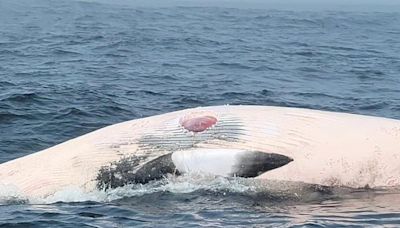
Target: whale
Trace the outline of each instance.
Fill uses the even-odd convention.
[[[239,105],[226,105],[222,106],[198,107],[124,122],[105,127],[38,152],[0,164],[0,186],[13,186],[26,197],[46,197],[71,186],[78,187],[85,192],[112,189],[131,184],[144,184],[173,175],[184,175],[188,173],[203,173],[214,176],[261,179],[279,181],[297,182],[327,186],[344,186],[352,188],[374,187],[390,187],[400,185],[400,120],[371,116],[288,107]]]

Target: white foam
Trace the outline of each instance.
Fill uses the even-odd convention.
[[[231,178],[229,179],[221,177],[191,173],[191,174],[181,176],[177,177],[171,176],[166,179],[144,185],[130,185],[110,190],[107,191],[107,200],[110,201],[120,199],[126,197],[132,197],[159,192],[168,192],[182,194],[194,192],[199,190],[203,190],[219,192],[223,191],[226,192],[243,192],[256,191],[256,186],[249,183],[244,178]]]
[[[200,190],[227,193],[254,193],[262,191],[280,191],[286,187],[275,182],[266,183],[256,179],[236,178],[231,178],[217,177],[210,175],[192,173],[177,177],[172,175],[162,180],[149,183],[144,185],[138,184],[121,187],[104,191],[98,190],[91,192],[85,192],[80,188],[72,186],[61,190],[50,196],[43,198],[28,198],[30,204],[49,204],[57,202],[83,202],[88,201],[107,202],[129,197],[137,197],[158,192],[166,192],[182,194],[194,192]],[[20,194],[17,189],[11,186],[0,186],[0,205],[3,201],[5,203],[26,201],[27,199]]]
[[[12,185],[8,185],[0,183],[0,205],[3,204],[7,204],[11,203],[16,202],[26,201],[26,199],[20,192],[17,187]]]

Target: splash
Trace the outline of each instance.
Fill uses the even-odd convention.
[[[147,184],[142,184],[128,185],[104,191],[98,190],[91,192],[85,192],[80,188],[73,186],[65,188],[50,196],[43,198],[27,198],[20,194],[16,188],[11,186],[0,186],[0,204],[14,204],[18,203],[41,204],[50,204],[58,202],[83,202],[87,201],[102,202],[109,202],[125,198],[136,197],[162,192],[166,192],[176,194],[182,194],[193,193],[198,191],[215,193],[223,195],[234,194],[256,195],[269,200],[294,200],[315,199],[321,196],[321,194],[328,195],[332,193],[330,188],[300,183],[265,180],[246,178],[231,178],[217,177],[210,175],[192,173],[187,175],[177,176],[170,175],[161,180],[151,182]]]
[[[18,188],[12,185],[8,185],[0,183],[0,205],[9,204],[16,204],[25,203],[29,200],[28,199],[24,197],[22,193],[19,192]]]

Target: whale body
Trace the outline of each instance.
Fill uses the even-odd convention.
[[[99,189],[114,188],[128,184],[144,183],[162,178],[169,174],[176,175],[193,172],[198,172],[221,176],[227,176],[299,182],[329,186],[364,187],[384,187],[400,185],[400,120],[360,115],[294,108],[263,106],[231,106],[200,107],[128,121],[103,128],[36,153],[4,163],[0,165],[0,185],[15,187],[26,196],[44,197],[71,186],[76,186],[87,192]]]

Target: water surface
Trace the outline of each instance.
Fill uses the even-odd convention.
[[[221,3],[209,6],[153,4],[149,6],[125,2],[110,4],[98,2],[27,0],[18,1],[2,0],[0,4],[0,163],[26,155],[113,123],[198,106],[233,104],[271,105],[299,107],[373,115],[400,119],[400,13],[390,9],[379,12],[373,10],[343,10],[339,9],[297,10],[269,7],[242,7]],[[130,227],[134,225],[148,227],[182,226],[255,227],[275,226],[286,227],[317,226],[336,227],[350,225],[364,227],[381,225],[397,227],[399,223],[400,197],[398,191],[332,189],[327,190],[310,187],[269,184],[270,188],[260,190],[260,183],[239,179],[198,180],[188,177],[161,181],[149,186],[130,186],[108,192],[82,193],[75,189],[66,190],[46,199],[39,199],[28,202],[14,197],[11,189],[0,188],[0,227]]]

